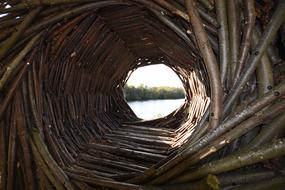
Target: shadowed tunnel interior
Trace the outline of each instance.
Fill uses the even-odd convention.
[[[284,61],[279,55],[283,46],[282,29],[278,30],[285,19],[285,14],[281,12],[285,5],[284,1],[274,1],[271,6],[272,18],[264,13],[260,1],[256,1],[256,10],[262,10],[260,14],[269,18],[265,23],[258,14],[256,27],[252,19],[251,9],[255,1],[245,1],[242,8],[234,11],[245,20],[239,25],[240,34],[232,32],[234,27],[229,26],[229,36],[225,35],[224,27],[228,25],[220,19],[224,0],[214,4],[210,1],[192,1],[187,6],[181,1],[110,0],[94,1],[50,1],[46,0],[23,2],[15,0],[1,3],[0,13],[4,15],[0,19],[0,103],[0,186],[4,189],[165,189],[218,189],[223,186],[233,188],[268,179],[273,180],[269,184],[284,184],[284,166],[280,166],[284,161],[285,146],[283,121],[285,108]],[[141,66],[164,64],[172,69],[182,81],[186,95],[184,104],[165,117],[152,120],[142,120],[136,117],[124,98],[123,89],[130,74]],[[229,63],[238,64],[236,68]],[[268,168],[262,161],[267,161]],[[282,38],[280,43],[275,42]]]
[[[189,138],[194,127],[205,111],[209,102],[205,87],[206,79],[201,75],[203,66],[197,60],[199,56],[191,52],[185,42],[175,33],[158,20],[154,19],[155,15],[148,11],[137,6],[118,5],[104,8],[75,18],[59,27],[57,26],[48,32],[48,38],[40,44],[36,51],[37,56],[31,57],[29,61],[32,65],[37,65],[42,67],[34,67],[32,73],[38,73],[37,77],[31,74],[31,81],[37,81],[37,84],[26,84],[35,88],[28,92],[34,95],[33,99],[42,106],[37,109],[42,110],[37,117],[42,118],[41,128],[47,142],[49,151],[59,165],[72,174],[78,174],[75,169],[78,167],[97,176],[115,179],[127,179],[138,175],[153,165],[166,158]],[[187,102],[167,117],[152,121],[142,121],[137,118],[127,104],[123,96],[122,88],[130,71],[139,67],[159,63],[166,64],[178,74],[187,90]],[[42,91],[36,86],[42,85]]]

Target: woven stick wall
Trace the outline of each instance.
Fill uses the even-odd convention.
[[[223,0],[176,1],[154,0],[10,0],[0,2],[0,185],[1,189],[186,189],[284,189],[285,185],[284,167],[285,143],[284,135],[285,119],[285,92],[284,41],[285,1]],[[124,99],[122,90],[130,73],[140,67],[154,64],[166,64],[180,77],[186,92],[185,103],[166,117],[148,121],[140,120],[133,112]]]

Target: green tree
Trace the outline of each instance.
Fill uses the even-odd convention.
[[[183,88],[171,87],[151,87],[145,86],[141,84],[137,87],[129,85],[127,85],[125,86],[123,91],[124,93],[124,95],[127,101],[137,101],[142,100],[161,99],[180,99],[185,97],[185,92]]]

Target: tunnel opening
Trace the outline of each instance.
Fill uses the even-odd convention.
[[[125,85],[123,90],[125,99],[130,107],[134,112],[140,119],[148,120],[161,118],[166,116],[175,111],[185,103],[185,90],[181,81],[177,74],[167,66],[163,64],[164,60],[163,60],[162,64],[148,65],[149,66],[140,67],[133,71],[129,73],[128,79]]]

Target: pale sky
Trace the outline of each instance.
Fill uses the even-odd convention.
[[[161,64],[157,64],[159,65],[152,65],[138,68],[138,69],[133,72],[128,81],[127,84],[137,86],[141,84],[143,84],[149,86],[149,87],[160,86],[180,87],[183,88],[182,82],[180,81],[179,77],[175,74],[173,70],[166,66]]]

